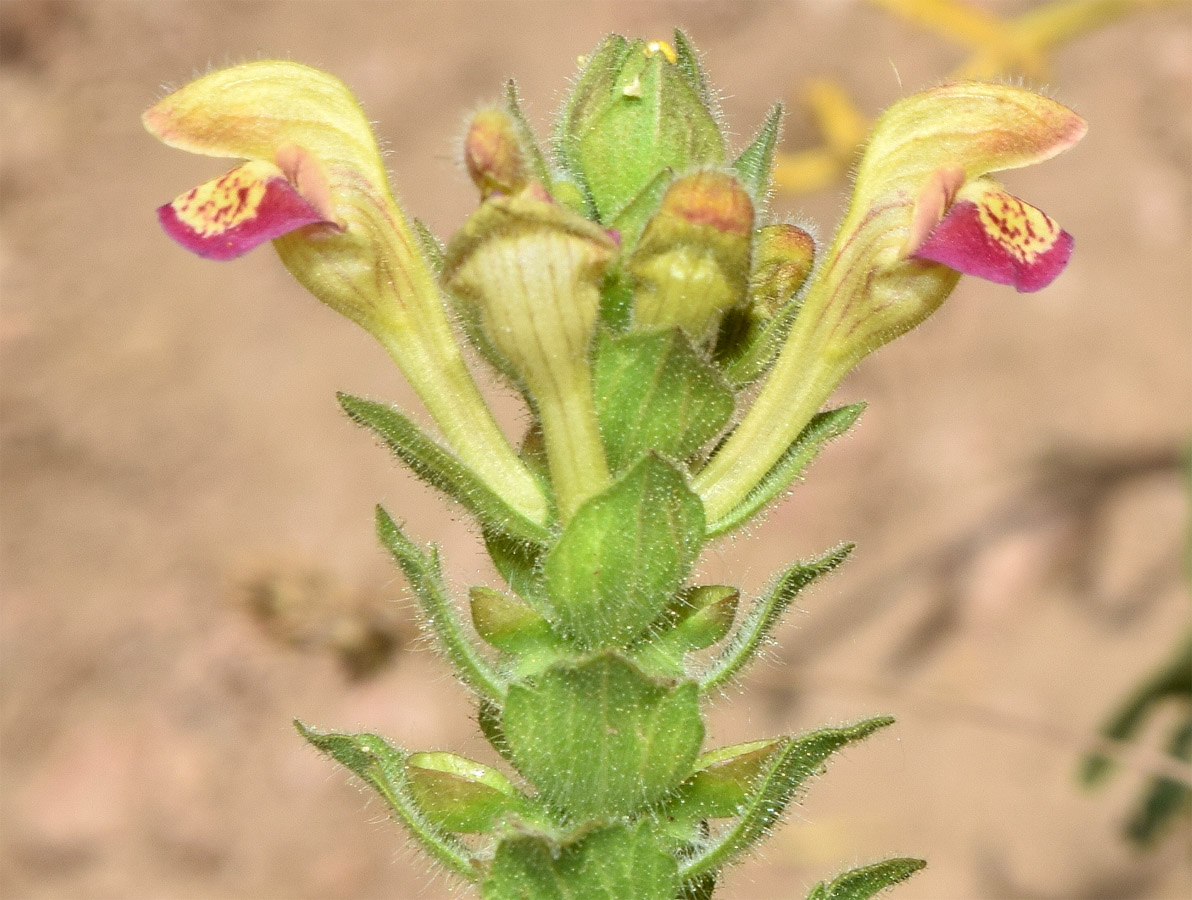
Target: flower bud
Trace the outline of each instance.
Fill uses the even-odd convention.
[[[813,266],[815,247],[811,235],[803,229],[789,224],[775,224],[761,227],[755,235],[753,268],[749,285],[749,297],[756,318],[769,319],[800,290]]]
[[[680,53],[662,41],[630,41],[618,35],[609,36],[589,58],[564,109],[556,142],[564,168],[585,188],[599,220],[609,222],[665,168],[680,172],[699,166],[716,166],[725,163],[724,141],[710,107],[700,70],[682,34],[675,34]]]
[[[640,281],[634,303],[633,324],[638,329],[681,326],[696,343],[703,341],[715,329],[725,311],[746,301],[749,267],[750,239],[753,223],[753,206],[747,191],[732,174],[713,171],[701,171],[676,179],[664,196],[659,211],[647,225],[626,267]]]
[[[494,192],[512,194],[524,187],[527,181],[526,165],[514,123],[507,113],[499,109],[489,108],[478,111],[473,117],[464,141],[464,161],[470,177],[480,191],[482,199],[486,199]]]

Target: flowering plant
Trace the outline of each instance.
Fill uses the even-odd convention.
[[[473,115],[463,155],[482,202],[444,247],[395,203],[367,120],[349,90],[334,77],[296,63],[263,61],[212,72],[162,99],[143,116],[147,128],[169,146],[244,162],[158,209],[165,232],[202,257],[229,260],[270,239],[290,272],[316,297],[366,328],[391,354],[440,429],[438,441],[388,405],[341,394],[343,410],[472,516],[504,586],[469,590],[471,629],[449,596],[435,548],[422,548],[387,511],[377,508],[377,533],[411,583],[430,633],[476,701],[480,727],[507,770],[442,752],[408,752],[377,736],[300,730],[307,739],[372,785],[433,859],[492,898],[710,898],[724,870],[764,839],[805,781],[837,750],[892,723],[888,717],[727,747],[704,748],[703,706],[757,656],[799,591],[847,558],[848,544],[777,573],[767,592],[745,603],[733,586],[691,582],[693,569],[708,543],[739,528],[783,494],[825,443],[853,425],[863,406],[820,409],[856,362],[937,310],[964,272],[1029,291],[1046,286],[1066,265],[1073,239],[1045,214],[1006,193],[988,174],[1049,159],[1081,138],[1084,121],[1056,102],[1019,88],[976,82],[949,84],[903,98],[878,119],[861,160],[849,211],[826,250],[794,224],[767,221],[766,204],[782,109],[777,106],[745,149],[730,152],[698,57],[678,31],[672,43],[609,37],[588,58],[559,116],[549,155],[539,147],[510,82],[503,102]],[[456,333],[525,399],[532,424],[516,446],[499,429],[475,385]],[[811,898],[864,898],[913,874],[923,861],[891,858],[816,885]]]

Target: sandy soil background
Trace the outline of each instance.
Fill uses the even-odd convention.
[[[38,3],[0,2],[2,533],[0,895],[6,898],[442,898],[457,892],[442,876],[429,877],[381,808],[296,737],[289,720],[386,733],[409,748],[443,748],[492,759],[475,733],[468,700],[414,634],[406,590],[375,545],[370,511],[377,500],[406,518],[415,537],[440,543],[456,586],[491,578],[470,528],[338,414],[335,389],[415,404],[412,395],[370,339],[303,294],[266,249],[233,263],[211,264],[183,253],[158,232],[152,209],[222,167],[160,146],[141,130],[137,116],[167,87],[222,63],[277,55],[323,66],[348,81],[377,122],[403,202],[444,236],[476,203],[453,153],[467,110],[514,75],[543,129],[576,62],[607,31],[662,38],[680,24],[700,47],[733,129],[744,142],[775,97],[792,101],[785,146],[812,142],[797,86],[810,75],[837,75],[870,112],[939,77],[963,57],[958,48],[858,3]],[[1075,765],[1106,712],[1166,651],[1189,616],[1177,561],[1188,505],[1173,459],[1188,435],[1192,322],[1192,17],[1188,6],[1136,15],[1058,53],[1050,91],[1089,118],[1090,136],[1068,155],[1005,180],[1076,234],[1076,259],[1055,286],[1032,297],[968,280],[929,324],[868,360],[839,393],[872,404],[853,436],[829,449],[800,490],[749,537],[714,549],[703,571],[757,589],[783,563],[850,538],[860,545],[853,563],[802,601],[773,657],[714,709],[712,742],[727,743],[889,711],[898,726],[839,757],[757,859],[730,874],[725,898],[793,898],[843,866],[897,854],[926,856],[931,867],[896,894],[902,898],[1175,898],[1192,893],[1186,825],[1149,855],[1131,851],[1118,834],[1169,721],[1160,716],[1108,791],[1088,795],[1074,784]],[[775,203],[830,227],[841,208],[843,189]]]

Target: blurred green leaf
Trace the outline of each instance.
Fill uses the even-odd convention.
[[[912,858],[895,858],[846,872],[829,882],[821,882],[814,887],[806,900],[868,900],[883,890],[908,879],[927,865],[924,860]]]

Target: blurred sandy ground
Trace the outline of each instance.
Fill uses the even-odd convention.
[[[338,389],[414,404],[410,393],[367,337],[302,294],[267,250],[218,266],[183,253],[158,232],[151,210],[223,165],[162,148],[139,129],[138,114],[162,92],[215,65],[277,55],[323,66],[347,80],[378,124],[401,197],[443,236],[476,202],[453,152],[467,110],[514,74],[543,130],[580,55],[608,31],[660,37],[683,25],[701,48],[735,134],[744,142],[772,102],[812,75],[838,75],[871,113],[959,63],[960,50],[856,3],[4,3],[0,4],[3,424],[3,598],[0,894],[7,898],[443,898],[454,893],[442,876],[429,878],[381,808],[297,739],[289,720],[383,732],[412,748],[442,747],[491,759],[475,735],[469,703],[434,655],[410,640],[405,591],[374,544],[370,511],[377,500],[406,518],[415,537],[440,543],[457,586],[490,577],[469,527],[340,417],[332,393]],[[1187,505],[1178,480],[1162,467],[1109,496],[1088,582],[1072,587],[1072,518],[1015,521],[1013,511],[1049,500],[1029,481],[1038,457],[1057,451],[1116,456],[1174,452],[1190,426],[1192,23],[1185,7],[1137,16],[1059,52],[1050,91],[1090,119],[1090,137],[1067,156],[1005,179],[1077,235],[1076,259],[1055,287],[1032,297],[968,280],[933,321],[867,362],[840,393],[872,403],[854,436],[830,449],[801,490],[748,539],[712,551],[705,574],[758,588],[780,564],[850,538],[860,543],[854,562],[804,600],[769,664],[715,708],[713,742],[726,743],[889,711],[897,728],[838,758],[758,860],[731,873],[725,898],[794,898],[838,868],[895,854],[924,855],[931,866],[897,894],[911,899],[1188,897],[1187,830],[1144,857],[1117,836],[1148,761],[1143,753],[1108,792],[1088,796],[1074,786],[1075,761],[1103,715],[1171,644],[1189,612],[1175,560]],[[372,633],[400,648],[374,676],[351,678],[328,647],[367,643]],[[830,227],[844,190],[775,205]],[[787,122],[787,147],[812,142],[797,107]],[[245,578],[273,616],[265,625],[246,601]],[[973,534],[969,555],[930,557]]]

